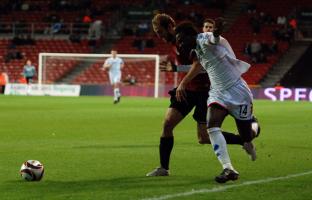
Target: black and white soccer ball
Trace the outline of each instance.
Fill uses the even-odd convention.
[[[25,162],[21,165],[20,174],[23,180],[30,181],[40,181],[42,178],[44,174],[44,168],[43,164],[36,160],[29,160]]]

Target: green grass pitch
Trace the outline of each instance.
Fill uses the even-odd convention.
[[[197,144],[196,133],[196,125],[191,116],[187,117],[175,130],[175,145],[172,153],[170,169],[171,177],[145,177],[146,173],[159,165],[158,150],[159,138],[161,131],[163,118],[168,105],[168,99],[138,98],[123,97],[121,103],[113,106],[112,97],[34,97],[0,96],[0,199],[75,199],[114,199],[118,200],[133,199],[161,199],[166,195],[174,195],[204,189],[208,192],[177,196],[171,199],[222,200],[242,199],[265,200],[283,200],[287,199],[306,200],[312,199],[312,112],[312,104],[308,102],[284,102],[256,101],[254,106],[255,112],[261,123],[262,133],[255,141],[257,148],[258,158],[255,162],[251,162],[240,146],[228,145],[232,163],[241,175],[239,180],[221,185],[214,182],[214,176],[221,172],[221,167],[214,155],[211,146]],[[45,176],[41,182],[28,182],[22,181],[19,175],[19,169],[22,163],[29,159],[35,159],[41,161],[45,167]],[[222,129],[237,132],[232,117],[227,117]],[[275,180],[269,178],[280,177],[287,177],[292,174],[299,174],[305,172],[311,173],[301,176]],[[261,181],[267,179],[271,181],[255,184],[244,184],[253,181]],[[213,192],[216,188],[221,190]]]

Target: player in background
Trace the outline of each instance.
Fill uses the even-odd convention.
[[[206,120],[207,102],[209,87],[209,80],[206,72],[205,71],[194,78],[187,86],[187,100],[183,102],[177,102],[175,88],[168,93],[171,95],[171,103],[168,109],[163,125],[163,131],[160,140],[159,152],[160,154],[160,162],[161,166],[157,168],[153,171],[147,174],[147,176],[165,176],[169,175],[169,163],[171,151],[173,147],[173,130],[177,124],[181,122],[186,115],[195,107],[193,117],[197,122],[197,130],[199,143],[210,143],[206,127]],[[177,58],[183,66],[178,67],[170,62],[166,62],[161,66],[164,71],[185,71],[184,67],[192,62],[184,52],[179,50],[179,45],[176,45],[174,29],[175,27],[175,22],[169,15],[163,14],[157,14],[152,21],[155,33],[166,42],[172,44]],[[223,132],[229,142],[235,144],[239,143],[240,137],[232,133]]]
[[[115,50],[111,50],[111,57],[106,59],[103,65],[103,66],[102,70],[109,69],[108,75],[109,74],[110,83],[113,87],[114,99],[114,104],[116,104],[120,102],[121,96],[120,90],[121,74],[121,70],[124,66],[124,62],[121,58],[117,56],[117,51]]]
[[[24,77],[26,80],[27,85],[27,89],[26,93],[28,96],[31,92],[31,87],[30,83],[34,82],[33,81],[33,79],[36,75],[36,71],[35,67],[32,63],[31,60],[27,60],[26,63],[23,68],[23,72],[22,73]]]
[[[186,97],[186,86],[197,74],[201,73],[203,67],[205,68],[209,76],[211,83],[211,87],[209,92],[208,105],[209,105],[207,118],[208,124],[208,131],[213,148],[219,160],[222,164],[223,170],[221,174],[214,179],[218,182],[223,183],[232,180],[236,180],[239,175],[232,165],[229,156],[227,152],[226,143],[221,131],[221,126],[228,113],[234,117],[239,133],[244,142],[244,148],[251,156],[253,161],[257,158],[254,146],[252,142],[253,137],[252,128],[252,94],[246,83],[240,76],[249,69],[250,65],[247,63],[237,59],[228,53],[228,49],[220,44],[223,27],[223,20],[219,19],[216,23],[215,31],[199,34],[192,23],[188,22],[181,24],[175,29],[179,43],[183,44],[184,51],[189,52],[193,62],[192,67],[180,83],[177,89],[177,101],[183,101]]]
[[[26,80],[27,85],[28,84],[33,82],[33,79],[36,75],[36,71],[35,67],[30,60],[27,60],[26,63],[23,68],[23,72],[22,73]]]

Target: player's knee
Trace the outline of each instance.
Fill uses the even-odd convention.
[[[165,120],[163,124],[163,135],[167,136],[171,136],[173,135],[172,133],[175,126],[173,122],[169,120]]]

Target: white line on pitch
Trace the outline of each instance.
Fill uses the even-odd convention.
[[[312,171],[308,171],[306,172],[295,174],[291,174],[286,176],[278,177],[274,177],[263,179],[251,181],[247,181],[240,184],[238,184],[223,186],[215,187],[210,189],[206,189],[192,190],[187,192],[171,194],[156,197],[146,198],[141,200],[165,200],[177,197],[183,197],[190,196],[195,194],[210,193],[218,192],[227,190],[228,189],[239,187],[250,185],[266,183],[275,181],[288,179],[312,174]]]

